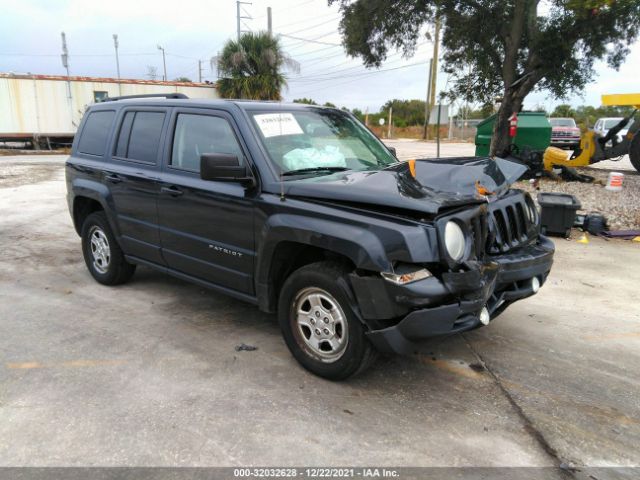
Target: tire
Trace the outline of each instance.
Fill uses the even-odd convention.
[[[629,157],[632,164],[636,171],[640,173],[640,131],[635,133],[634,137],[631,142],[629,150]]]
[[[135,271],[136,266],[127,262],[121,249],[117,242],[104,212],[100,211],[90,214],[84,221],[81,232],[83,256],[88,269],[95,280],[104,285],[116,285],[125,283],[131,278]]]
[[[360,373],[367,369],[375,360],[376,352],[365,336],[366,329],[354,309],[346,276],[348,272],[341,264],[334,262],[318,262],[301,268],[290,275],[285,282],[280,293],[278,307],[278,318],[285,342],[292,354],[304,368],[317,375],[332,380],[342,380]]]

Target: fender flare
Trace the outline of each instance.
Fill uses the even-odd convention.
[[[111,193],[106,185],[93,180],[82,178],[73,179],[71,186],[73,194],[72,212],[74,225],[78,232],[82,227],[81,225],[75,225],[76,221],[74,213],[75,208],[75,203],[78,197],[85,197],[97,201],[102,207],[106,215],[110,225],[116,237],[120,237],[120,231],[116,220],[115,207]]]
[[[274,253],[279,244],[283,242],[292,242],[319,248],[347,257],[358,268],[375,271],[389,270],[390,264],[385,249],[381,241],[373,232],[361,227],[325,219],[311,218],[307,216],[283,213],[274,215],[269,218],[258,235],[257,243],[260,247],[257,253],[258,264],[256,266],[256,289],[260,303],[260,308],[266,311],[273,311],[274,286],[269,282],[273,261]]]

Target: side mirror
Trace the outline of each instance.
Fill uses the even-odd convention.
[[[391,153],[393,156],[397,158],[397,154],[396,149],[395,147],[387,147],[387,148]]]
[[[204,180],[227,181],[242,183],[249,183],[253,184],[254,180],[245,166],[241,166],[237,155],[217,153],[203,153],[200,158],[200,177]]]

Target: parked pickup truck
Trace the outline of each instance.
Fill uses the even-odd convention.
[[[571,149],[575,149],[579,147],[581,136],[581,131],[577,126],[573,118],[550,118],[549,121],[552,127],[551,146],[560,147],[566,147]]]
[[[513,302],[536,293],[549,274],[555,246],[539,232],[538,211],[529,195],[509,187],[527,168],[503,158],[459,158],[402,162],[351,114],[331,108],[264,102],[184,99],[180,94],[165,98],[117,99],[90,106],[83,118],[66,165],[68,204],[90,274],[104,285],[122,284],[131,278],[137,265],[144,265],[257,305],[262,311],[277,313],[285,342],[295,358],[312,373],[332,379],[343,379],[366,369],[378,351],[406,354],[419,350],[422,340],[486,326]]]

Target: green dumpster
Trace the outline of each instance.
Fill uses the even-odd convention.
[[[545,150],[550,144],[552,128],[544,112],[519,112],[518,117],[517,130],[515,138],[512,142],[521,149],[526,148],[533,150]],[[488,156],[491,139],[493,131],[496,113],[478,124],[475,140],[476,149],[475,156]]]

